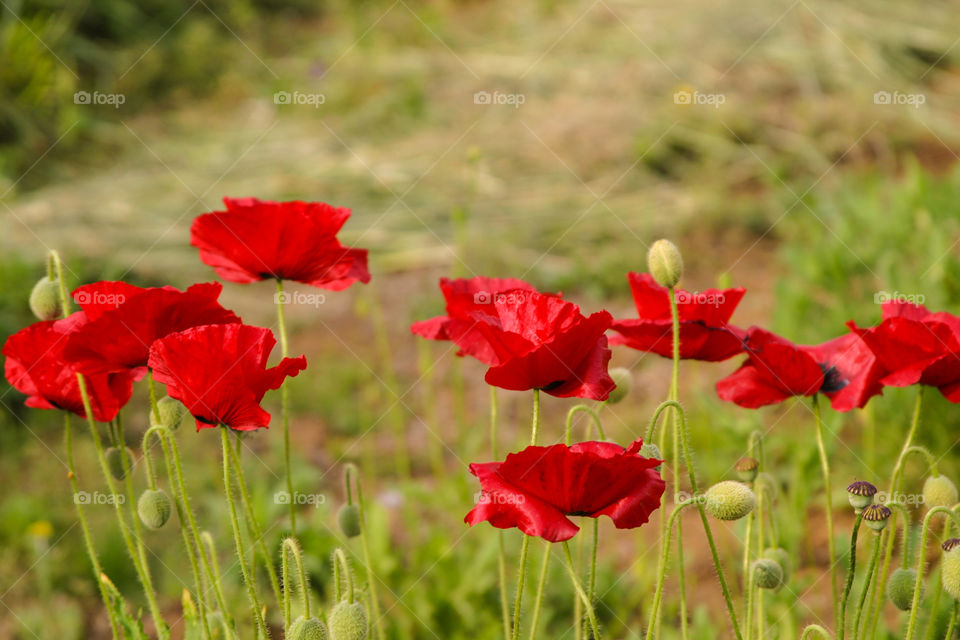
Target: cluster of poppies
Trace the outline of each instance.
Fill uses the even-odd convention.
[[[305,357],[284,358],[274,368],[265,366],[276,343],[272,330],[243,324],[238,316],[217,302],[223,286],[218,283],[195,284],[183,291],[168,286],[143,288],[120,282],[103,281],[75,288],[71,297],[80,310],[61,318],[63,303],[46,301],[31,306],[48,310],[45,318],[9,337],[2,349],[7,380],[27,397],[28,407],[64,410],[86,416],[77,374],[83,374],[94,420],[111,422],[131,397],[133,383],[151,371],[156,380],[166,385],[168,394],[183,403],[196,420],[197,429],[224,425],[238,431],[267,427],[271,416],[259,406],[267,389],[277,389],[286,377],[296,375],[307,366]],[[201,259],[226,280],[243,284],[265,279],[292,280],[331,290],[340,290],[357,281],[369,282],[366,250],[343,247],[336,237],[351,211],[321,203],[289,202],[281,203],[248,199],[225,199],[226,210],[202,214],[192,224],[191,243],[199,249]],[[59,283],[48,277],[33,294],[57,298]]]

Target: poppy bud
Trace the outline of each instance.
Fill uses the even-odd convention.
[[[752,567],[753,578],[756,585],[762,589],[777,589],[783,582],[783,572],[782,568],[776,561],[766,558],[761,558],[753,562]]]
[[[141,495],[138,501],[137,510],[139,516],[144,525],[151,529],[160,529],[168,520],[172,512],[172,503],[166,492],[161,489],[153,490],[147,488]]]
[[[782,583],[788,583],[792,572],[792,560],[790,555],[785,549],[778,547],[773,548],[767,548],[763,553],[763,558],[775,561],[780,567],[782,571]]]
[[[341,507],[338,513],[338,523],[343,534],[349,538],[353,538],[359,536],[361,532],[360,512],[358,506],[353,504],[349,504]]]
[[[871,504],[863,509],[862,513],[863,519],[872,530],[879,532],[885,528],[888,520],[893,512],[886,506],[879,504]]]
[[[683,260],[678,248],[671,241],[661,238],[652,244],[647,254],[648,269],[656,282],[663,287],[673,288],[680,280],[683,273]]]
[[[622,401],[626,397],[630,390],[632,381],[631,375],[628,369],[620,367],[609,369],[609,374],[616,386],[610,393],[607,399],[608,404],[616,404]]]
[[[922,491],[925,506],[929,509],[936,507],[951,507],[958,503],[958,490],[955,484],[945,475],[930,476],[925,480]]]
[[[59,280],[43,277],[36,283],[31,292],[29,298],[29,306],[31,310],[38,319],[44,321],[55,320],[61,316],[61,306]]]
[[[960,546],[960,538],[953,538],[946,541],[941,545],[944,552],[941,565],[941,576],[943,589],[952,597],[957,600],[960,600],[960,552],[957,551],[957,547]]]
[[[165,396],[157,401],[157,413],[159,417],[158,419],[152,409],[149,413],[149,423],[151,427],[162,426],[172,430],[177,429],[185,416],[187,412],[186,407],[179,401],[169,396]]]
[[[709,488],[704,495],[705,500],[704,507],[714,517],[723,520],[738,520],[749,514],[754,508],[756,504],[756,498],[749,486],[740,482],[732,481],[722,481]]]
[[[642,457],[660,460],[663,459],[662,453],[657,445],[653,443],[644,443],[641,447],[638,453]],[[654,470],[659,470],[662,465],[657,466]]]
[[[329,620],[329,627],[332,640],[365,640],[368,634],[368,624],[366,612],[361,603],[349,603],[344,601],[337,604],[330,613]]]
[[[754,481],[758,473],[759,463],[755,458],[749,457],[743,457],[736,462],[734,468],[739,478],[743,481],[749,483]]]
[[[847,486],[848,498],[851,506],[858,512],[871,504],[877,491],[877,487],[867,481],[856,481]]]
[[[301,616],[292,622],[284,637],[287,640],[327,640],[328,636],[327,630],[322,621],[316,618],[305,618]]]
[[[887,586],[887,595],[890,600],[896,607],[902,611],[907,611],[911,609],[914,595],[917,575],[916,570],[911,568],[898,568],[890,576]],[[921,598],[923,597],[922,584],[921,582]]]
[[[135,462],[134,453],[127,446],[120,449],[115,447],[111,447],[106,450],[105,455],[107,465],[112,476],[118,480],[123,480],[128,472],[133,469]]]

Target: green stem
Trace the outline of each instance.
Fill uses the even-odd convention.
[[[815,634],[819,634],[822,639],[831,640],[832,636],[830,635],[829,631],[820,625],[812,624],[805,627],[800,639],[801,640],[806,640]]]
[[[386,637],[383,625],[383,618],[380,612],[380,606],[377,591],[377,581],[373,565],[369,542],[369,537],[366,522],[366,507],[359,475],[355,467],[348,465],[348,470],[352,468],[354,472],[354,481],[357,497],[357,503],[360,513],[360,537],[371,605],[371,614],[374,620],[374,640],[382,640]]]
[[[674,287],[669,287],[669,295],[672,324],[672,369],[669,399],[678,402],[679,384],[679,369],[680,353],[679,316]],[[680,597],[681,637],[684,640],[688,637],[688,622],[684,552],[684,547],[682,543],[677,545],[676,549],[679,572],[678,576]],[[679,436],[676,424],[676,412],[670,412],[671,429],[673,434],[672,461],[672,474],[675,494],[679,488],[680,470],[680,457]],[[683,541],[682,520],[678,520],[676,524],[678,540]]]
[[[289,408],[289,392],[286,378],[281,384],[281,401],[285,471],[287,491],[290,497],[288,504],[291,530],[291,536],[296,537],[296,504],[292,477]],[[281,349],[281,355],[285,358],[289,356],[289,345],[285,317],[285,299],[282,279],[278,278],[276,302]]]
[[[753,619],[753,611],[755,598],[755,594],[758,590],[755,583],[755,568],[752,564],[748,573],[747,586],[746,611],[745,615],[746,627],[746,640],[752,640],[754,628]]]
[[[588,414],[592,418],[593,422],[597,428],[599,436],[602,440],[606,440],[606,436],[600,419],[597,413],[587,405],[583,404],[579,404],[571,408],[567,413],[565,430],[566,442],[567,446],[571,446],[572,428],[573,419],[578,412],[583,412]]]
[[[841,599],[840,614],[840,623],[837,629],[837,634],[838,640],[843,640],[845,634],[847,602],[854,582],[856,566],[856,555],[859,530],[862,522],[862,513],[858,512],[852,531],[848,563],[848,570]]]
[[[520,633],[520,614],[521,612],[526,570],[526,562],[530,538],[530,536],[524,535],[521,550],[516,594],[514,608],[514,617],[512,631],[512,636],[513,640],[518,640]],[[533,389],[533,406],[530,445],[535,447],[539,431],[540,421],[540,389]]]
[[[498,529],[498,573],[500,597],[501,613],[504,635],[505,640],[509,640],[511,636],[511,630],[509,606],[507,590],[506,563],[505,538],[503,530]],[[498,440],[497,436],[498,416],[498,407],[496,387],[489,385],[490,395],[490,435],[492,459],[496,460],[498,456]]]
[[[583,602],[593,635],[593,640],[600,640],[601,636],[598,623],[593,606],[582,586],[575,570],[568,542],[563,540],[562,544],[566,566],[575,590]]]
[[[337,548],[334,552],[333,557],[336,598],[338,602],[343,600],[343,593],[341,590],[341,577],[346,583],[346,598],[347,602],[352,604],[355,600],[355,592],[352,572],[349,565],[346,555],[341,548]]]
[[[214,540],[209,531],[202,531],[198,534],[200,542],[199,546],[206,570],[211,577],[210,579],[220,611],[224,618],[229,621],[230,625],[235,624],[227,606],[220,579],[221,573]],[[195,522],[191,526],[195,528]]]
[[[295,538],[285,538],[281,547],[281,559],[283,582],[283,608],[285,628],[289,628],[291,621],[291,612],[289,591],[292,582],[289,570],[289,556],[292,555],[296,565],[300,586],[300,593],[304,618],[310,618],[310,604],[308,580],[304,567],[300,548]]]
[[[549,564],[551,549],[551,543],[545,542],[544,554],[539,577],[530,630],[529,640],[535,640],[542,604]]]
[[[221,441],[223,453],[223,479],[224,489],[230,511],[232,528],[238,561],[247,592],[255,625],[255,638],[260,637],[261,632],[264,638],[269,638],[269,632],[262,615],[262,607],[256,592],[254,576],[250,574],[247,564],[247,553],[244,547],[236,505],[231,485],[230,462],[232,458],[232,450],[228,436],[228,427],[221,426]]]
[[[879,555],[880,545],[880,536],[875,534],[872,549],[871,556],[860,598],[858,604],[854,622],[853,630],[854,640],[860,637],[860,624],[863,611],[864,605],[870,585],[873,580]]]
[[[658,613],[660,608],[666,572],[666,567],[669,556],[670,545],[672,538],[672,531],[682,509],[693,504],[693,501],[687,500],[676,505],[667,525],[668,535],[665,544],[661,546],[657,578],[657,583],[655,591],[654,600],[650,614],[650,618],[645,638],[651,639],[656,637],[654,634],[657,621],[659,617]]]
[[[758,515],[757,524],[758,554],[761,554],[764,546],[764,514],[768,509],[765,492],[761,490],[756,493],[757,497],[757,509]],[[764,611],[764,590],[757,589],[756,596],[756,621],[759,640],[765,639],[766,623],[766,617]],[[753,623],[748,620],[748,625]]]
[[[817,442],[825,488],[825,500],[827,532],[828,539],[829,573],[834,623],[834,628],[838,628],[840,624],[839,618],[837,574],[832,502],[832,489],[829,462],[827,455],[823,431],[823,423],[817,394],[813,394],[812,401],[815,418]]]
[[[942,507],[935,507],[930,509],[924,517],[919,544],[919,550],[916,565],[916,571],[917,575],[907,630],[906,640],[912,640],[916,630],[917,617],[925,567],[925,553],[931,523],[935,515],[943,513],[949,516],[955,523],[960,524],[960,517],[952,508]]]
[[[953,638],[957,624],[958,614],[958,608],[960,608],[960,601],[954,600],[951,614],[945,636],[945,640],[950,640]]]

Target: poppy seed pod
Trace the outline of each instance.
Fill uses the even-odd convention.
[[[955,484],[945,475],[939,475],[937,476],[929,476],[925,481],[922,490],[922,494],[925,506],[929,509],[936,507],[953,507],[958,501],[958,490]]]
[[[344,601],[337,604],[330,613],[329,620],[329,628],[332,640],[365,640],[368,634],[368,622],[365,608],[359,603],[349,603]]]
[[[755,458],[749,457],[740,458],[735,464],[734,468],[739,478],[743,481],[749,483],[754,481],[757,476],[759,467],[759,463]]]
[[[135,462],[134,453],[127,446],[122,449],[111,447],[106,450],[105,455],[106,461],[110,472],[113,477],[118,480],[123,480],[128,472],[133,469]],[[127,459],[124,461],[124,454]]]
[[[944,590],[952,597],[956,600],[960,600],[960,551],[957,551],[957,547],[960,546],[960,538],[953,538],[946,541],[941,545],[944,552],[942,559],[941,568],[942,585]]]
[[[286,640],[327,640],[328,636],[327,630],[322,621],[316,618],[305,618],[301,615],[291,624],[285,635]]]
[[[915,590],[917,574],[915,569],[909,568],[898,568],[890,576],[887,586],[887,595],[890,600],[896,607],[902,611],[907,611],[911,609]],[[921,585],[921,600],[923,596],[922,585]]]
[[[870,504],[862,510],[863,519],[870,528],[876,532],[882,531],[885,527],[892,513],[891,509],[881,504]]]
[[[40,320],[45,321],[55,320],[61,316],[61,306],[59,280],[43,277],[36,283],[31,292],[29,298],[29,306],[34,315]]]
[[[761,558],[753,562],[751,570],[754,582],[760,589],[775,589],[782,585],[783,581],[783,571],[781,566],[774,560],[767,558]]]
[[[344,535],[349,538],[358,537],[361,533],[360,511],[357,505],[352,504],[342,505],[338,513],[338,523],[341,530]]]
[[[677,285],[683,274],[683,262],[681,254],[675,244],[665,239],[660,239],[653,243],[649,249],[647,257],[648,269],[656,282],[661,286],[671,288]]]
[[[137,510],[139,516],[144,525],[151,529],[159,529],[164,526],[169,519],[172,512],[172,502],[166,492],[161,489],[153,490],[147,489],[141,495],[138,501]]]
[[[755,508],[756,500],[754,492],[744,483],[733,481],[722,481],[710,487],[704,495],[705,500],[704,505],[706,510],[714,517],[723,520],[737,520],[746,516]]]
[[[187,413],[186,407],[179,401],[169,396],[165,396],[157,401],[157,409],[156,414],[152,409],[149,413],[149,423],[151,427],[162,426],[172,430],[177,429],[180,425]]]
[[[773,548],[767,548],[762,555],[763,558],[775,561],[780,567],[782,571],[782,583],[788,583],[792,572],[792,560],[790,555],[785,549],[778,547]]]
[[[847,486],[848,498],[851,506],[858,512],[871,504],[877,491],[877,487],[867,481],[856,481]]]
[[[609,374],[616,386],[610,393],[607,399],[608,404],[616,404],[622,401],[628,394],[631,388],[632,382],[632,378],[629,370],[621,367],[617,367],[609,370]]]

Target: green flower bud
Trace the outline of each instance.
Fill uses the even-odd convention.
[[[609,369],[609,374],[616,386],[610,393],[607,400],[608,404],[616,404],[622,401],[629,393],[632,383],[632,376],[628,369],[620,367]]]
[[[957,547],[960,546],[960,538],[953,538],[946,541],[941,545],[944,552],[941,564],[941,576],[943,589],[952,597],[956,600],[960,600],[960,551],[957,551]]]
[[[862,514],[863,519],[872,530],[879,532],[885,528],[888,520],[893,512],[886,506],[879,504],[871,504],[863,509]]]
[[[338,513],[338,523],[341,530],[346,537],[351,538],[358,537],[361,533],[360,511],[357,505],[353,504],[349,504],[341,507]]]
[[[285,640],[327,640],[328,636],[327,629],[321,620],[312,617],[307,619],[301,616],[294,620],[291,624],[285,635]]]
[[[738,460],[734,466],[734,468],[739,478],[744,482],[750,483],[754,481],[757,476],[759,467],[759,463],[755,458],[749,457],[743,457]]]
[[[111,447],[106,450],[105,455],[106,461],[110,472],[113,477],[118,480],[123,480],[128,472],[132,470],[135,464],[135,459],[133,451],[126,447],[122,449]],[[126,470],[123,466],[126,465]]]
[[[737,520],[747,516],[756,506],[756,497],[750,487],[743,483],[734,481],[722,481],[709,488],[704,495],[705,501],[704,508],[714,517],[723,520]]]
[[[149,410],[149,423],[151,427],[162,426],[172,430],[177,429],[187,414],[187,408],[179,401],[169,396],[165,396],[157,401],[157,412],[159,415],[159,419],[156,418],[153,410]]]
[[[792,559],[790,555],[784,548],[777,547],[768,548],[763,552],[762,557],[776,562],[781,567],[782,573],[782,584],[788,583],[792,572]]]
[[[856,481],[847,486],[848,498],[851,506],[858,512],[871,504],[877,491],[877,487],[867,481]]]
[[[656,282],[664,287],[673,288],[680,280],[683,273],[683,260],[678,248],[671,241],[664,239],[660,239],[653,243],[649,249],[647,257],[648,269]]]
[[[638,453],[642,457],[655,459],[659,460],[663,460],[662,453],[657,445],[653,443],[644,443],[641,447]],[[662,465],[658,465],[654,470],[660,470]]]
[[[31,310],[38,319],[45,321],[54,320],[60,317],[62,311],[61,306],[59,280],[43,277],[36,283],[31,292],[29,298],[29,306]]]
[[[153,490],[147,489],[141,495],[138,501],[137,510],[139,516],[144,525],[151,529],[159,529],[164,526],[169,519],[172,512],[172,502],[166,492],[161,489]]]
[[[902,611],[907,611],[911,609],[914,595],[917,575],[916,570],[911,568],[897,568],[890,576],[887,586],[887,595],[890,600],[896,607]],[[921,582],[921,600],[923,596],[923,585]]]
[[[925,481],[922,490],[922,494],[925,506],[929,509],[936,507],[953,507],[960,499],[958,496],[958,490],[955,484],[945,475],[929,476]]]
[[[337,604],[330,613],[329,620],[329,628],[332,640],[365,640],[368,634],[368,622],[365,610],[360,603],[349,603],[344,601]]]
[[[762,589],[775,589],[781,586],[783,582],[783,572],[782,568],[776,561],[766,558],[761,558],[753,562],[751,570],[755,584]]]

